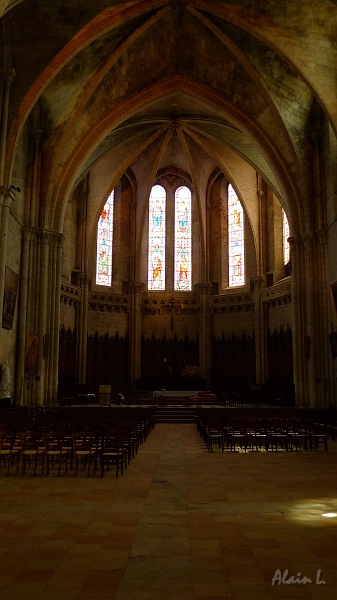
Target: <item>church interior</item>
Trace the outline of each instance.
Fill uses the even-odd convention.
[[[336,214],[335,75],[334,52],[335,2],[284,2],[282,7],[272,2],[99,1],[91,2],[1,1],[1,120],[0,207],[1,211],[0,296],[3,300],[0,360],[8,360],[12,380],[11,397],[13,405],[54,405],[72,385],[96,395],[101,384],[124,396],[159,389],[196,389],[245,394],[255,388],[276,394],[299,407],[330,407],[336,405]]]
[[[54,469],[48,478],[28,468],[24,478],[14,475],[24,465],[0,454],[0,501],[5,509],[0,521],[0,538],[12,540],[0,549],[0,580],[9,599],[84,598],[91,600],[229,600],[291,598],[331,599],[336,580],[336,495],[331,476],[336,464],[337,400],[337,0],[285,0],[0,0],[0,297],[3,305],[0,333],[0,422],[13,422],[25,413],[31,419],[81,404],[106,409],[122,404],[144,409],[156,399],[197,398],[224,413],[226,409],[257,416],[259,410],[326,418],[328,451],[309,437],[293,444],[289,441],[246,446],[230,436],[210,450],[198,433],[197,420],[182,424],[158,421],[122,476],[110,473],[62,477],[62,486]],[[272,581],[273,573],[288,571],[298,581]],[[23,542],[19,554],[15,543],[21,535]],[[25,565],[17,579],[20,557]]]

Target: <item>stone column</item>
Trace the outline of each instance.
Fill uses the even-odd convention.
[[[212,283],[202,283],[198,285],[200,306],[199,319],[199,377],[205,383],[206,388],[210,388],[211,376],[211,334],[212,336],[211,325],[210,300],[211,297]]]
[[[12,189],[3,187],[0,187],[0,205],[2,208],[1,214],[0,237],[0,294],[1,306],[2,306],[4,290],[4,284],[5,268],[7,256],[8,227],[10,205],[15,198]]]
[[[86,372],[87,350],[87,332],[88,328],[87,324],[88,318],[89,294],[89,279],[85,273],[80,274],[80,282],[82,293],[82,301],[80,307],[78,339],[78,382],[82,384],[86,382]]]
[[[38,335],[39,339],[38,362],[36,381],[36,391],[35,404],[42,406],[45,402],[45,395],[47,378],[46,375],[46,364],[45,355],[47,351],[47,340],[46,336],[47,330],[47,311],[50,288],[49,284],[50,280],[49,257],[51,238],[50,232],[42,230],[39,234],[41,245],[40,273],[39,288],[38,321]]]
[[[14,199],[13,190],[12,186],[4,186],[6,147],[7,139],[8,119],[10,92],[10,88],[15,76],[15,71],[9,68],[0,71],[3,80],[2,93],[0,104],[0,295],[1,307],[4,290],[4,277],[7,254],[7,240],[8,230],[9,210],[11,203]]]
[[[17,355],[16,374],[15,397],[15,404],[21,404],[25,405],[27,402],[25,384],[26,358],[27,326],[27,304],[28,292],[29,270],[30,245],[32,238],[32,231],[30,227],[23,228],[22,241],[20,280],[18,304],[18,319],[17,342]]]
[[[53,347],[54,347],[52,368],[53,372],[52,387],[52,403],[57,404],[58,381],[59,361],[59,342],[60,320],[60,300],[61,278],[62,252],[62,246],[64,238],[63,234],[59,234],[57,237],[56,266],[55,264],[56,277],[55,296],[56,300],[53,326],[54,330],[53,336],[54,340]]]
[[[302,238],[300,237],[290,237],[289,241],[291,248],[292,274],[291,279],[291,295],[292,317],[292,331],[293,361],[294,381],[296,401],[296,406],[305,406],[305,392],[307,380],[307,374],[308,368],[307,363],[307,359],[309,348],[303,316],[306,310],[303,277],[304,277],[303,244]]]
[[[11,85],[15,78],[15,69],[10,68],[0,70],[0,73],[2,76],[3,81],[2,96],[0,104],[1,109],[0,120],[0,185],[2,185],[4,180],[5,163],[6,151],[7,135],[8,125],[9,103],[10,97],[10,89]]]
[[[38,227],[39,215],[39,203],[38,201],[40,189],[41,161],[40,150],[41,140],[43,131],[39,129],[31,130],[32,142],[31,144],[32,148],[31,152],[32,154],[32,165],[33,165],[30,183],[30,197],[29,208],[27,216],[27,222],[33,227]]]
[[[129,341],[130,345],[129,351],[130,359],[130,391],[134,393],[134,392],[138,391],[139,384],[141,377],[141,337],[142,329],[141,306],[141,295],[144,285],[143,283],[137,282],[131,282],[130,286],[132,297],[132,308],[130,314],[130,318],[131,322],[129,327],[130,333]]]
[[[304,239],[304,245],[305,271],[306,311],[302,313],[306,315],[305,322],[301,321],[307,336],[305,342],[305,356],[308,366],[308,373],[306,389],[305,404],[311,407],[317,406],[318,400],[318,388],[317,384],[320,383],[320,378],[318,366],[318,349],[317,345],[318,329],[318,314],[320,307],[319,297],[317,291],[317,279],[316,281],[317,271],[316,267],[317,261],[317,242],[314,235],[307,235]]]
[[[49,309],[48,329],[46,334],[48,351],[47,364],[48,381],[45,387],[45,404],[52,405],[56,403],[57,393],[58,369],[58,364],[59,326],[60,300],[60,284],[61,262],[61,245],[62,235],[54,233],[52,237],[52,243],[49,262],[50,266],[51,274],[50,304]]]
[[[262,385],[266,382],[268,374],[267,363],[266,340],[267,333],[265,309],[263,302],[263,290],[265,287],[265,276],[262,275],[252,279],[254,287],[255,315],[255,343],[256,365],[256,385]]]
[[[328,263],[327,232],[323,230],[317,232],[312,236],[306,238],[307,265],[308,281],[307,285],[308,305],[307,316],[308,336],[310,336],[309,375],[309,387],[308,402],[311,407],[327,407],[334,403],[336,383],[333,373],[333,366],[329,342],[330,322],[331,324],[328,301],[328,276],[327,267]]]
[[[334,405],[337,391],[337,385],[334,368],[333,359],[331,353],[329,334],[331,330],[331,319],[329,298],[327,293],[329,277],[328,276],[328,238],[327,231],[324,230],[318,233],[319,241],[319,265],[321,265],[320,271],[322,279],[321,285],[322,299],[322,314],[321,312],[322,322],[321,329],[323,334],[322,337],[322,350],[321,354],[322,370],[324,374],[324,379],[322,387],[322,401],[321,403],[323,408],[328,408]]]

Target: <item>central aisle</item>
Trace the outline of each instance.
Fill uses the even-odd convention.
[[[148,442],[142,448],[142,454],[145,455],[147,449],[153,452],[160,451],[159,460],[154,472],[152,482],[137,530],[127,566],[115,600],[194,600],[193,587],[186,493],[184,432],[186,426],[176,425],[157,425]],[[190,434],[191,426],[187,426]]]

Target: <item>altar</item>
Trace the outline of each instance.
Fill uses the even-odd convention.
[[[178,398],[194,397],[198,397],[199,392],[195,390],[191,391],[187,391],[183,390],[184,391],[168,390],[155,390],[157,391],[153,391],[153,396],[167,397]]]
[[[154,390],[153,393],[154,402],[156,403],[156,399],[159,404],[168,405],[170,404],[175,405],[179,404],[190,405],[194,404],[198,405],[204,403],[215,402],[217,396],[208,391],[187,390]]]

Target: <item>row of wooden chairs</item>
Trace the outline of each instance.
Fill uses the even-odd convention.
[[[272,451],[284,450],[288,452],[293,450],[316,451],[322,446],[326,452],[328,448],[328,430],[324,425],[296,417],[283,417],[279,415],[264,417],[251,414],[240,417],[237,413],[231,415],[229,411],[199,409],[196,418],[196,423],[200,436],[204,441],[207,449],[211,452],[215,446],[222,451],[226,450],[235,451],[259,450]]]
[[[111,418],[95,423],[88,423],[79,430],[74,427],[74,422],[64,422],[62,427],[49,429],[46,422],[42,427],[39,420],[35,420],[35,427],[25,431],[16,431],[14,427],[0,430],[0,471],[4,465],[8,475],[13,467],[24,476],[27,467],[32,467],[34,476],[41,464],[41,472],[48,476],[51,467],[56,465],[58,477],[63,471],[68,472],[68,463],[77,477],[81,465],[86,471],[87,476],[99,468],[102,478],[104,473],[114,467],[116,476],[122,475],[133,457],[137,454],[139,446],[144,442],[149,432],[154,427],[154,420],[150,414],[145,411],[117,420]]]
[[[40,464],[42,474],[49,475],[50,468],[56,466],[59,477],[63,469],[68,474],[68,462],[74,470],[76,478],[81,464],[88,477],[91,471],[96,472],[99,465],[102,478],[105,470],[115,467],[115,476],[122,475],[130,460],[130,455],[128,451],[129,440],[119,432],[111,430],[97,437],[89,431],[75,432],[69,436],[60,431],[41,433],[37,431],[30,431],[20,432],[19,440],[11,431],[0,431],[0,473],[3,464],[8,475],[14,466],[19,473],[19,467],[22,477],[26,472],[27,467],[32,467],[34,477]]]

